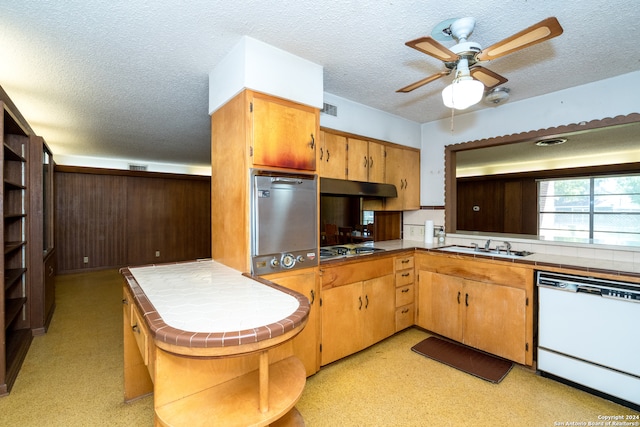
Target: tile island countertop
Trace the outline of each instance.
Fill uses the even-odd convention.
[[[144,318],[157,345],[168,344],[174,351],[176,346],[188,349],[211,349],[214,354],[218,348],[254,346],[261,347],[260,342],[267,342],[297,329],[301,330],[307,320],[310,307],[307,298],[298,293],[266,281],[260,281],[246,276],[238,271],[211,260],[198,261],[125,268],[121,271],[139,309]]]

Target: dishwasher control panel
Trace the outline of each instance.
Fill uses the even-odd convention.
[[[572,275],[559,273],[540,271],[535,271],[536,286],[551,288],[571,292],[586,293],[607,298],[623,300],[640,303],[640,284],[629,282],[611,280],[585,276]]]
[[[602,289],[601,293],[603,297],[607,297],[632,301],[636,302],[640,302],[640,293],[616,289]]]

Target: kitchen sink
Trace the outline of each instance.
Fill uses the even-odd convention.
[[[491,256],[493,257],[513,259],[520,259],[533,254],[532,252],[524,251],[511,251],[508,254],[506,251],[502,250],[498,252],[496,249],[492,249],[486,250],[480,247],[478,248],[463,246],[454,245],[452,246],[443,247],[436,249],[439,251],[477,255]]]

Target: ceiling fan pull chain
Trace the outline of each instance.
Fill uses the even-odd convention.
[[[454,119],[455,109],[453,108],[451,108],[451,122],[450,120],[451,128],[450,128],[452,135],[454,131]]]

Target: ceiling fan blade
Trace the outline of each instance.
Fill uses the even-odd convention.
[[[437,41],[431,37],[429,36],[406,42],[406,45],[426,54],[446,62],[452,62],[457,60],[459,56]]]
[[[484,61],[491,60],[555,37],[562,34],[563,30],[558,21],[555,17],[550,17],[521,31],[483,50],[476,58],[479,61]]]
[[[486,68],[479,66],[475,66],[470,69],[470,73],[472,77],[478,80],[484,84],[487,89],[491,89],[504,83],[508,81],[506,78]]]
[[[432,75],[398,90],[396,92],[406,93],[418,88],[442,77],[450,74],[451,70],[447,71],[443,71]]]

